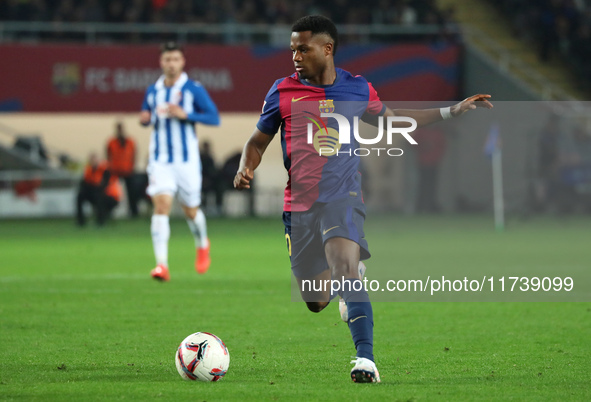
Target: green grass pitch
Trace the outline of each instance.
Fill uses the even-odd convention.
[[[176,401],[233,400],[591,400],[591,303],[459,303],[418,302],[374,303],[376,360],[382,379],[382,384],[353,384],[348,377],[354,350],[346,324],[340,321],[335,304],[319,314],[309,313],[304,304],[290,301],[290,273],[280,217],[272,220],[209,220],[213,264],[208,274],[198,277],[193,268],[194,254],[192,239],[184,220],[173,219],[170,246],[171,283],[156,283],[149,276],[153,260],[148,220],[113,222],[103,229],[74,227],[72,221],[3,221],[0,226],[0,400],[157,400]],[[589,241],[590,218],[544,219],[511,223],[506,233],[494,233],[489,217],[443,217],[434,218],[370,217],[365,230],[374,256],[368,263],[369,271],[388,269],[392,274],[439,268],[439,274],[449,271],[468,272],[474,267],[497,268],[508,276],[513,270],[566,272],[570,269],[591,269]],[[209,331],[224,339],[232,357],[227,377],[217,383],[184,382],[176,372],[173,356],[181,339],[196,331]]]

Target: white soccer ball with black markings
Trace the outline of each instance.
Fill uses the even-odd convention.
[[[186,380],[207,382],[212,381],[218,381],[224,377],[227,372],[230,361],[229,353],[223,341],[215,335],[205,332],[197,332],[186,337],[179,346],[175,356],[175,361],[177,370],[181,377]]]

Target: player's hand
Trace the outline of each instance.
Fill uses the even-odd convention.
[[[183,120],[187,119],[187,114],[185,110],[178,105],[169,103],[168,106],[168,113],[169,117],[177,118],[178,119]]]
[[[149,125],[151,121],[151,115],[150,111],[144,110],[140,112],[140,124],[146,126],[144,125]]]
[[[253,178],[254,177],[253,173],[250,169],[246,168],[242,170],[237,172],[237,173],[234,179],[234,188],[239,190],[246,189],[250,189],[250,182]]]
[[[458,117],[462,115],[469,110],[475,109],[479,107],[490,109],[494,106],[487,100],[492,96],[487,94],[478,94],[469,97],[455,105],[450,108],[450,111],[453,117]]]

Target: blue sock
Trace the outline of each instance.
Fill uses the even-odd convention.
[[[357,352],[357,357],[363,357],[374,361],[373,350],[373,313],[372,308],[367,291],[363,287],[363,283],[358,279],[345,279],[344,286],[340,293],[347,305],[349,319],[348,324]]]

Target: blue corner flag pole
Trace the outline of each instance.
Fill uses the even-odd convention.
[[[496,231],[503,231],[505,226],[504,211],[503,181],[502,172],[502,160],[501,139],[498,123],[491,124],[485,146],[485,154],[491,158],[492,166],[493,190],[494,215],[495,227]]]

